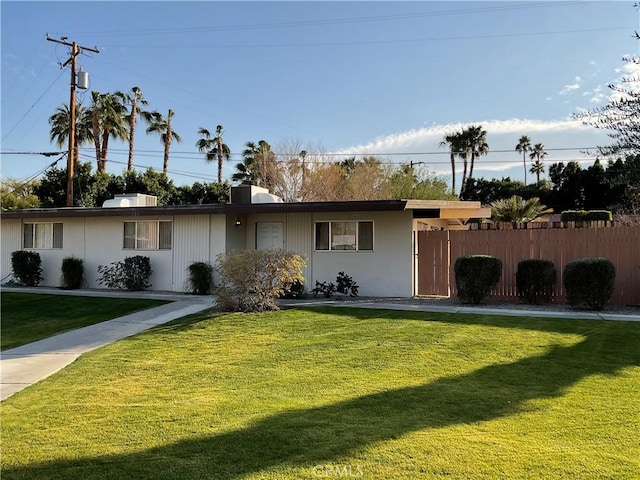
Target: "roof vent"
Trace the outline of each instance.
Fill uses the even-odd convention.
[[[155,196],[137,193],[125,194],[115,195],[114,199],[106,200],[102,206],[103,208],[126,207],[134,207],[157,206],[157,197]]]

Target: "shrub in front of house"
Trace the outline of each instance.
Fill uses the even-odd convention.
[[[37,252],[21,250],[12,252],[11,257],[12,269],[12,273],[17,282],[21,285],[35,287],[33,286],[38,286],[42,278],[42,264],[40,254]]]
[[[564,268],[563,277],[563,284],[565,291],[566,300],[569,305],[576,306],[582,304],[586,304],[594,310],[602,310],[610,298],[614,290],[616,271],[615,267],[611,261],[605,258],[582,258],[568,263]]]
[[[153,272],[151,266],[149,257],[138,255],[139,256],[127,257],[122,261],[114,262],[107,266],[100,265],[97,272],[102,275],[98,280],[99,284],[104,285],[108,288],[132,291],[139,291],[147,289],[151,286],[149,280]]]
[[[495,257],[487,255],[468,255],[457,258],[454,267],[455,279],[458,296],[463,303],[468,303],[477,304],[484,300],[499,281],[501,276],[503,264],[501,260]]]
[[[303,298],[306,292],[304,282],[298,279],[297,279],[292,282],[286,285],[284,289],[284,293],[282,294],[282,298],[293,299],[298,299]]]
[[[68,257],[63,259],[62,264],[62,289],[79,289],[82,285],[84,281],[84,266],[82,258]]]
[[[219,284],[216,290],[216,301],[217,307],[225,311],[258,312],[272,310],[278,310],[277,299],[284,294],[286,287],[297,280],[303,281],[302,269],[305,265],[304,259],[298,254],[278,249],[270,250],[250,250],[218,255],[215,269],[219,276]]]
[[[344,295],[348,295],[351,297],[357,297],[358,293],[359,287],[352,277],[348,275],[343,272],[339,272],[336,278],[336,291]]]
[[[214,281],[213,279],[214,267],[208,263],[204,262],[195,262],[188,266],[188,278],[189,290],[196,295],[203,295],[212,294],[214,287]]]
[[[530,259],[526,260],[521,260],[518,264],[516,275],[516,283],[517,295],[525,302],[531,304],[537,304],[550,301],[557,276],[556,268],[552,261],[541,259]]]

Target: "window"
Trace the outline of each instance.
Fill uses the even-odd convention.
[[[325,222],[316,222],[315,227],[315,250],[348,251],[373,251],[373,221],[327,221]]]
[[[63,223],[25,223],[23,226],[23,248],[28,249],[61,249],[63,246]]]
[[[172,221],[138,221],[136,222],[124,222],[124,232],[123,249],[148,250],[170,250],[172,246]]]

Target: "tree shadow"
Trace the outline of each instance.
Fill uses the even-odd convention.
[[[444,378],[420,385],[375,393],[320,407],[284,412],[255,422],[245,427],[217,435],[180,441],[140,452],[56,461],[2,469],[4,478],[193,478],[234,479],[277,466],[311,468],[315,465],[331,463],[376,442],[394,439],[411,432],[491,420],[508,416],[530,407],[529,400],[559,397],[570,387],[586,377],[594,375],[614,375],[629,366],[640,366],[639,332],[635,328],[630,336],[628,328],[618,328],[611,323],[584,333],[582,340],[569,346],[553,346],[542,355],[524,358],[508,364],[493,364],[464,375]],[[540,329],[551,329],[550,321],[538,323]],[[460,320],[473,324],[473,318]],[[496,320],[503,327],[503,320]]]

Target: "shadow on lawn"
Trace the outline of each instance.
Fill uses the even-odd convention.
[[[16,468],[3,468],[3,478],[195,478],[234,479],[272,467],[283,466],[309,468],[309,478],[313,478],[313,465],[336,463],[346,455],[377,442],[394,439],[411,432],[501,418],[523,410],[527,401],[561,396],[568,387],[591,375],[613,375],[628,366],[640,366],[639,333],[611,322],[586,323],[570,333],[581,331],[584,339],[570,346],[554,346],[543,355],[525,358],[508,364],[491,365],[465,375],[440,379],[430,383],[372,394],[321,407],[282,413],[256,422],[244,428],[214,436],[180,441],[157,448],[134,453],[55,461]],[[530,326],[535,329],[554,330],[552,320],[542,320]],[[492,318],[496,326],[514,326],[513,319],[504,320]],[[462,323],[473,323],[473,317],[458,318]],[[379,312],[362,312],[362,316],[381,316]],[[479,323],[490,325],[492,320],[475,318]]]

